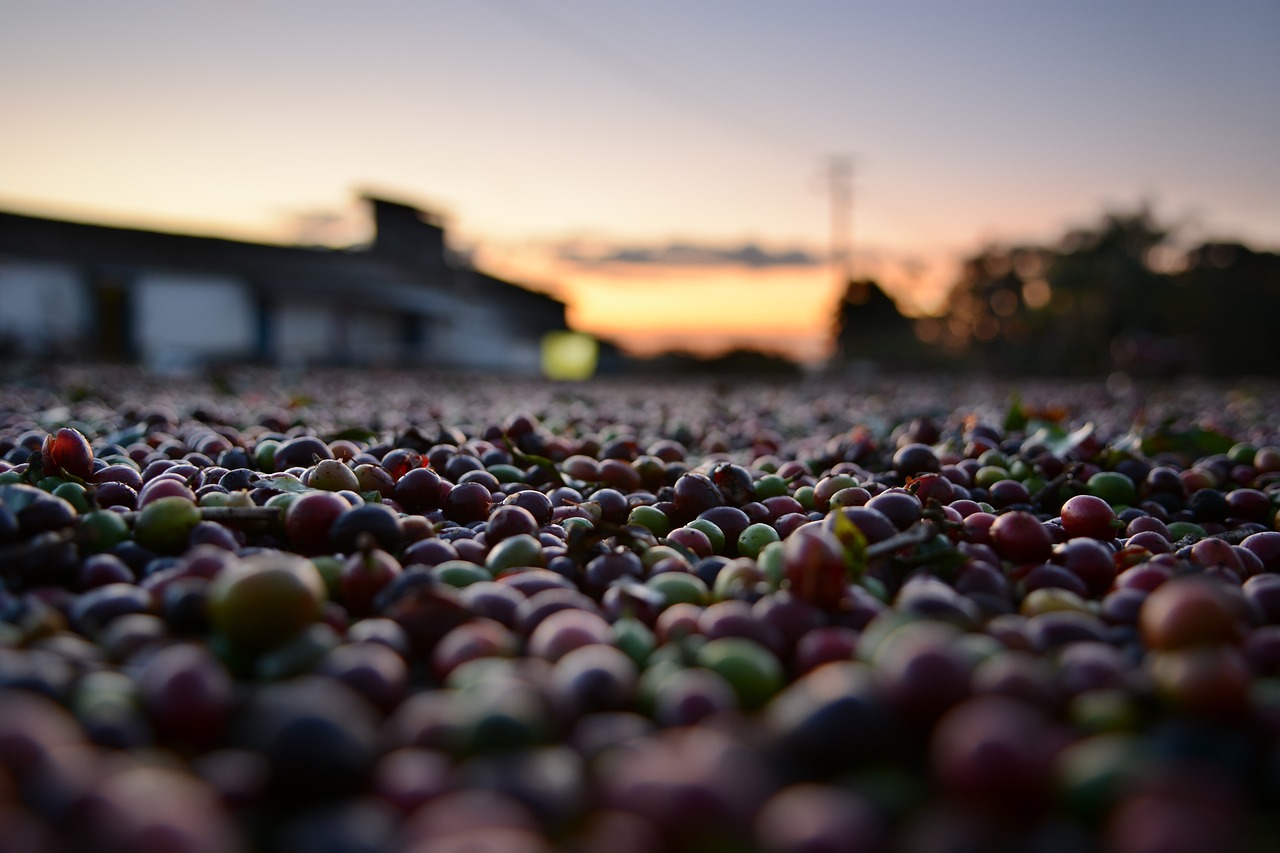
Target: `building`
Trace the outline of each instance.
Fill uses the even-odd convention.
[[[136,362],[156,368],[184,367],[215,362],[250,362],[295,366],[330,365],[430,365],[448,368],[537,373],[543,334],[567,328],[563,302],[449,260],[442,221],[414,206],[370,196],[376,235],[370,246],[343,250],[264,244],[71,222],[0,212],[0,349],[12,357],[46,356]]]

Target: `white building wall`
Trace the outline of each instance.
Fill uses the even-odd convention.
[[[281,364],[292,366],[303,366],[331,360],[338,356],[340,343],[337,312],[330,305],[322,304],[303,304],[275,305],[273,309],[273,332],[274,358]]]
[[[350,314],[346,331],[350,357],[353,363],[364,365],[393,365],[401,356],[403,326],[399,316],[390,312],[361,311]]]
[[[281,364],[301,366],[339,362],[375,365],[399,363],[406,355],[423,363],[466,369],[535,374],[539,369],[539,342],[512,329],[502,305],[491,305],[446,292],[431,292],[430,314],[418,314],[420,328],[415,353],[404,353],[406,312],[423,310],[421,306],[399,310],[358,310],[331,302],[275,301],[269,308],[271,355]],[[125,284],[133,349],[142,362],[154,368],[184,368],[209,359],[255,358],[258,354],[259,321],[256,300],[247,283],[237,277],[159,272],[146,273]],[[56,347],[89,352],[97,319],[93,292],[75,265],[0,259],[0,341],[16,344],[22,352],[40,353]]]
[[[390,365],[398,363],[402,356],[403,325],[400,316],[395,313],[352,309],[348,306],[322,302],[312,305],[275,305],[273,324],[275,358],[281,364],[296,366],[335,363],[362,365]]]
[[[141,276],[133,285],[133,327],[136,346],[144,363],[156,367],[176,367],[189,365],[210,358],[252,357],[257,343],[257,317],[254,301],[247,285],[238,279],[227,277],[155,273]]]
[[[539,373],[540,367],[540,343],[511,329],[502,309],[472,302],[461,303],[451,311],[436,330],[436,344],[433,348],[433,357],[439,363],[457,368],[531,374]]]
[[[90,294],[77,270],[68,264],[0,260],[0,338],[13,343],[23,352],[39,352],[55,346],[81,346],[90,333],[93,307],[90,303]]]

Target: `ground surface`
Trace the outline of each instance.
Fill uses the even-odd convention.
[[[121,368],[10,369],[0,398],[0,825],[17,850],[192,850],[1180,850],[1273,849],[1280,838],[1270,806],[1280,794],[1280,531],[1280,395],[1265,383],[999,382],[983,379],[816,377],[790,382],[623,379],[577,383],[423,373],[226,371],[216,375],[154,377]]]

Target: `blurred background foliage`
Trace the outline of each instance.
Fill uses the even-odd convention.
[[[941,315],[911,319],[902,315],[874,281],[851,281],[836,311],[836,369],[862,364],[882,370],[951,368],[1014,375],[1094,376],[1120,371],[1139,377],[1274,375],[1280,373],[1280,255],[1229,241],[1205,242],[1188,250],[1175,247],[1173,230],[1160,224],[1146,208],[1104,215],[1093,227],[1072,230],[1048,245],[989,245],[967,258]]]

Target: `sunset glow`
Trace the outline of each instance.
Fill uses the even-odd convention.
[[[1280,115],[1269,108],[1280,73],[1280,6],[1243,0],[1213,6],[1175,0],[1149,16],[1140,5],[1088,1],[1045,4],[916,2],[907,4],[619,3],[561,0],[341,4],[295,0],[174,4],[154,0],[62,1],[0,6],[0,210],[253,240],[342,246],[368,239],[371,224],[357,197],[374,189],[444,214],[451,244],[486,270],[566,299],[572,324],[641,352],[756,346],[814,361],[826,355],[838,284],[829,261],[834,239],[851,240],[854,275],[876,278],[909,315],[938,311],[964,256],[989,242],[1049,239],[1112,208],[1148,203],[1186,239],[1228,236],[1265,248],[1279,246]],[[837,154],[853,163],[848,226],[836,235],[830,163]]]
[[[708,270],[684,267],[662,267],[620,271],[613,269],[582,271],[565,270],[558,293],[570,306],[570,325],[612,340],[641,355],[651,355],[663,349],[679,349],[705,355],[736,347],[748,347],[787,354],[810,362],[830,354],[829,327],[839,293],[826,268],[763,270],[726,269]]]
[[[831,354],[834,315],[844,288],[828,262],[755,268],[749,266],[645,263],[576,263],[558,256],[553,248],[526,248],[491,255],[482,251],[475,259],[481,266],[508,277],[537,283],[570,305],[570,325],[609,340],[638,355],[651,356],[670,349],[711,356],[735,348],[751,348],[785,355],[806,362],[818,362]],[[944,292],[951,259],[943,257],[909,271],[875,257],[864,260],[858,273],[899,285],[894,295],[907,313],[920,314],[935,309]]]

